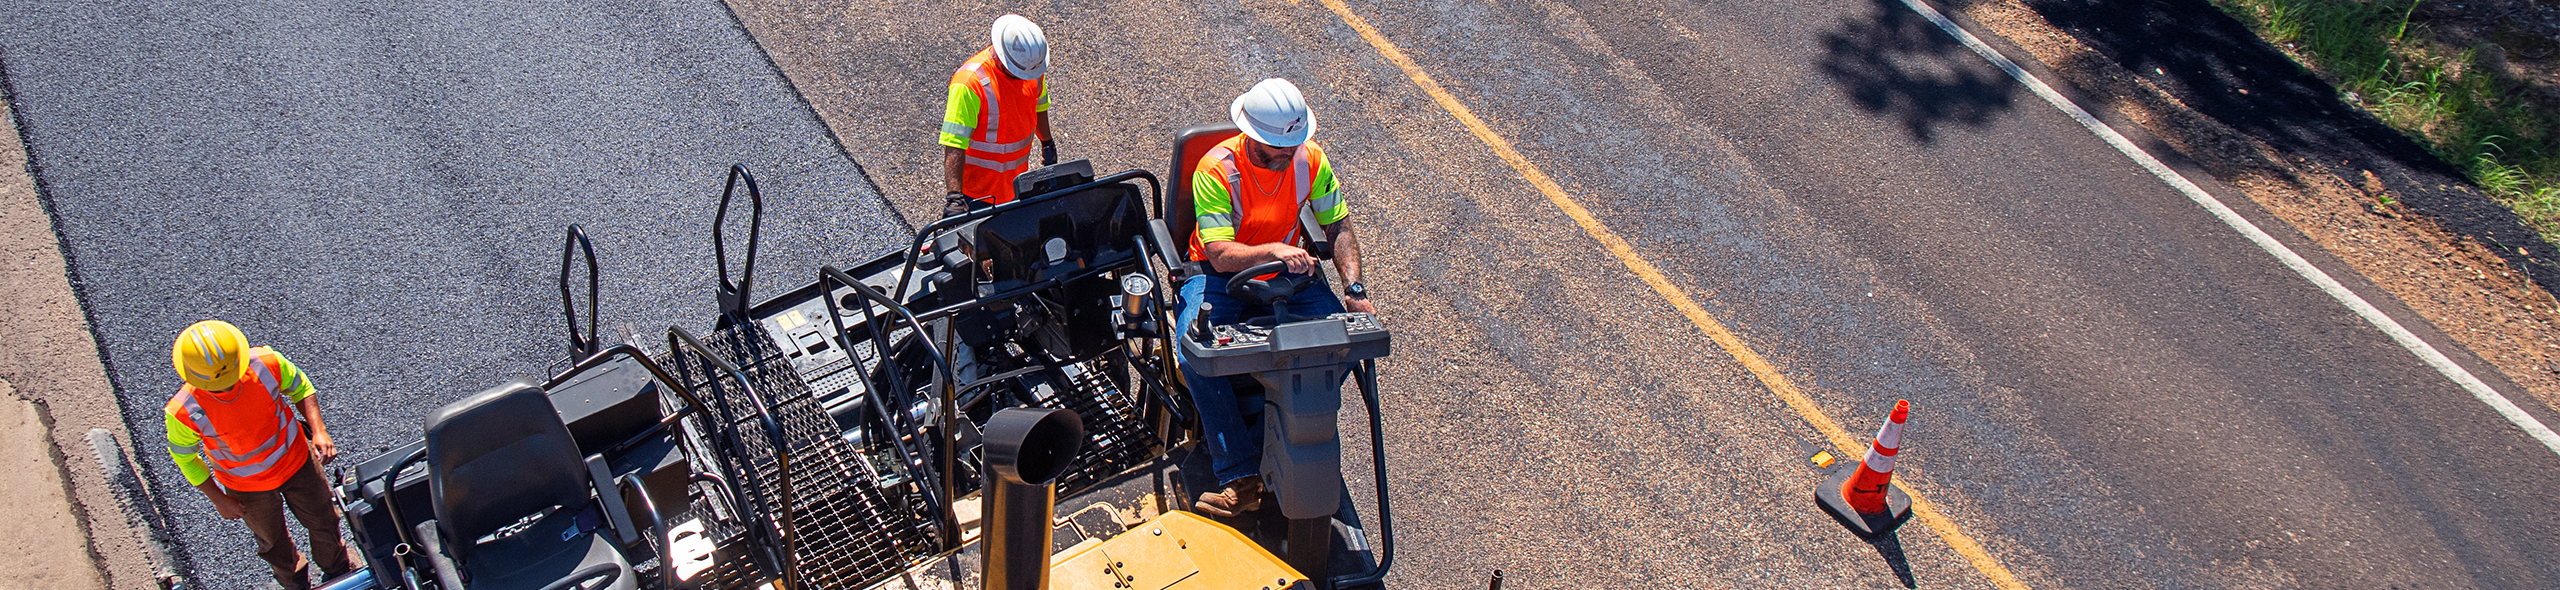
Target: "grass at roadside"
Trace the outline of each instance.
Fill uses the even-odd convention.
[[[2211,0],[2346,94],[2344,98],[2426,145],[2435,154],[2458,167],[2490,195],[2512,209],[2548,242],[2560,243],[2560,150],[2550,128],[2560,115],[2524,96],[2533,90],[2510,78],[2501,64],[2503,53],[2441,44],[2426,24],[2410,22],[2420,3],[2445,0]]]

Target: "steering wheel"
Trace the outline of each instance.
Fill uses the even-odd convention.
[[[624,574],[623,566],[613,563],[600,563],[588,566],[543,587],[543,590],[581,590],[589,588],[608,588]]]
[[[1319,280],[1320,275],[1286,273],[1287,262],[1276,260],[1255,265],[1237,273],[1227,283],[1228,294],[1237,300],[1268,307],[1272,307]]]

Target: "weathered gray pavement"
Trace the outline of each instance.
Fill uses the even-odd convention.
[[[933,210],[940,169],[930,139],[948,69],[982,44],[986,21],[1010,9],[1034,17],[1059,44],[1053,72],[1062,146],[1105,167],[1162,169],[1171,130],[1219,118],[1229,97],[1266,75],[1295,79],[1318,108],[1319,138],[1343,166],[1384,313],[1400,334],[1384,383],[1404,545],[1395,587],[1474,588],[1496,567],[1517,587],[1986,587],[1985,556],[2033,587],[2553,587],[2560,461],[2134,165],[1890,2],[1356,1],[1346,3],[1687,295],[1728,324],[1848,430],[1863,437],[1896,397],[1916,404],[1902,475],[1988,552],[1975,556],[1919,523],[1884,544],[1860,543],[1811,509],[1801,443],[1824,438],[1446,112],[1321,1],[1174,3],[1097,0],[1005,8],[878,0],[825,4],[736,0],[739,14],[852,152],[911,215]],[[896,225],[716,2],[646,8],[625,4],[253,8],[6,6],[0,56],[129,417],[146,420],[174,383],[158,360],[167,333],[200,316],[229,317],[314,370],[341,438],[355,454],[408,440],[426,409],[506,375],[532,373],[558,353],[558,321],[548,288],[561,223],[589,222],[607,256],[608,318],[646,327],[703,317],[710,269],[703,231],[721,164],[755,163],[774,189],[765,285],[795,284],[810,266],[873,251]],[[261,570],[193,498],[176,497],[188,553],[219,588],[253,583]],[[193,241],[193,231],[253,235],[261,262],[230,262],[249,242]]]
[[[759,284],[779,287],[812,279],[816,265],[867,258],[905,228],[718,1],[672,2],[249,2],[216,6],[192,2],[11,2],[0,6],[0,61],[37,171],[134,436],[178,528],[178,557],[206,588],[246,588],[269,582],[244,529],[216,518],[159,454],[159,409],[177,383],[165,361],[169,335],[196,319],[226,318],[310,371],[345,462],[415,438],[427,410],[515,376],[536,374],[565,352],[554,280],[564,225],[583,223],[604,257],[604,321],[651,333],[677,321],[700,328],[711,314],[712,261],[707,231],[726,165],[744,162],[760,174],[768,207]]]
[[[1345,2],[1691,298],[1731,327],[1857,437],[1867,436],[1896,397],[1915,402],[1902,474],[2028,587],[2550,587],[2560,460],[2130,161],[1894,2],[1354,1]],[[1226,101],[1261,77],[1287,76],[1309,92],[1323,142],[1346,177],[1381,308],[1400,340],[1383,369],[1404,544],[1394,587],[1469,588],[1500,567],[1515,587],[1978,587],[1992,582],[1955,547],[1919,523],[1884,545],[1861,544],[1812,510],[1798,442],[1824,439],[1319,0],[1167,3],[1103,0],[989,7],[881,0],[833,5],[737,0],[743,18],[883,185],[921,196],[940,181],[930,139],[948,69],[983,44],[985,22],[1009,10],[1033,17],[1058,45],[1052,79],[1062,149],[1104,167],[1162,170],[1172,130],[1221,119]],[[2311,249],[2237,198],[2225,199],[2302,249]]]

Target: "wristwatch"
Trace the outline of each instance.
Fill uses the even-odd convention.
[[[1363,281],[1353,281],[1345,286],[1343,292],[1347,297],[1357,299],[1366,299],[1368,296],[1368,289]]]

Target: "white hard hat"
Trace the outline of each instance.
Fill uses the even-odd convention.
[[[1276,147],[1291,147],[1308,141],[1315,123],[1313,116],[1300,90],[1288,80],[1271,77],[1262,81],[1235,99],[1231,106],[1231,118],[1243,133],[1257,142]]]
[[[1026,80],[1037,79],[1044,75],[1048,64],[1048,43],[1041,28],[1027,18],[1014,14],[1007,14],[994,22],[991,28],[991,43],[1001,64],[1015,79]]]

